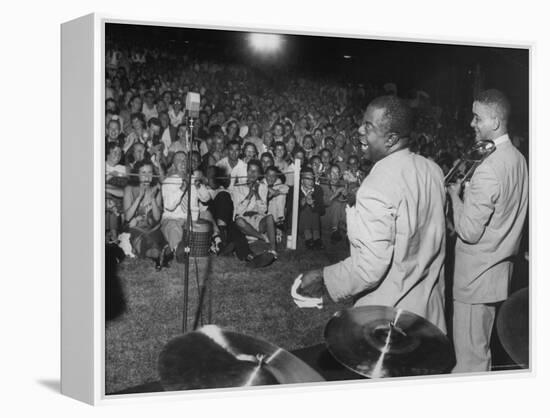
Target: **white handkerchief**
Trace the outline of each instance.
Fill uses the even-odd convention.
[[[323,305],[323,298],[313,298],[300,295],[297,291],[301,284],[302,274],[300,274],[295,280],[292,286],[291,291],[291,295],[294,301],[299,308],[314,308],[322,309]]]

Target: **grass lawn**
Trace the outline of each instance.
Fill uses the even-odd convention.
[[[342,309],[344,305],[328,302],[323,309],[299,309],[294,303],[290,295],[290,287],[298,274],[307,270],[324,266],[344,258],[348,252],[346,244],[328,245],[324,251],[303,250],[303,243],[299,242],[298,251],[283,250],[275,263],[263,269],[251,269],[234,257],[197,258],[198,278],[208,275],[212,301],[212,323],[251,336],[261,338],[288,350],[304,347],[322,342],[324,326],[335,311]],[[126,311],[118,318],[106,324],[105,343],[105,388],[107,394],[150,381],[158,381],[157,366],[158,355],[165,343],[182,332],[182,310],[184,265],[176,263],[160,272],[155,271],[151,261],[126,258],[120,265],[119,276],[121,280],[127,305]],[[192,327],[198,300],[197,278],[193,258],[190,270],[189,293],[188,330]],[[207,313],[208,303],[204,305]]]

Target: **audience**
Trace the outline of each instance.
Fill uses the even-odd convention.
[[[357,135],[365,105],[382,91],[381,87],[322,79],[308,79],[300,75],[273,80],[255,68],[179,57],[156,48],[146,49],[135,56],[128,53],[131,49],[122,45],[110,45],[106,59],[105,143],[106,147],[106,240],[115,243],[120,232],[129,231],[136,255],[154,259],[157,268],[163,268],[181,241],[186,220],[186,191],[189,186],[181,180],[187,167],[187,153],[191,152],[194,183],[191,187],[193,207],[201,217],[212,223],[215,239],[211,252],[234,248],[240,260],[250,259],[251,253],[245,238],[264,240],[275,255],[280,236],[292,223],[292,199],[294,187],[300,187],[298,217],[299,233],[308,248],[324,248],[323,239],[336,243],[346,235],[345,206],[353,204],[355,191],[373,166],[364,157]],[[417,123],[410,139],[411,149],[435,161],[447,172],[460,158],[473,141],[471,134],[452,117],[452,111],[410,101],[417,114]],[[192,91],[201,93],[199,117],[194,121],[192,145],[184,104],[186,93]],[[294,174],[298,160],[301,167],[301,182],[294,185]],[[513,137],[520,148],[526,141],[521,137]]]

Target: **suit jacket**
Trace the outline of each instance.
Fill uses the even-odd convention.
[[[382,305],[405,309],[424,317],[445,332],[444,298],[445,217],[444,213],[445,191],[442,170],[433,162],[404,148],[377,162],[358,190],[355,207],[346,207],[348,237],[350,241],[350,257],[343,261],[325,268],[323,274],[325,286],[332,299],[341,300],[353,295],[357,297],[356,306],[371,305]]]
[[[312,194],[313,204],[311,208],[313,213],[317,213],[321,216],[325,214],[325,209],[323,193],[322,187],[318,185],[314,185]],[[302,204],[302,199],[307,197],[300,186],[299,197],[299,209],[300,211],[307,207],[307,204]]]
[[[453,206],[455,228],[458,236],[455,251],[454,286],[453,291],[454,299],[466,303],[490,303],[500,301],[507,298],[513,265],[512,258],[517,254],[528,205],[528,171],[525,159],[505,135],[495,140],[497,147],[476,170],[469,185],[464,189],[464,202],[454,199]]]

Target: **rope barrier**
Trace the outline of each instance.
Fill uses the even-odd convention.
[[[316,176],[315,180],[317,180],[322,184],[337,186],[358,185],[359,181],[352,182],[350,181],[340,180],[335,183],[331,183],[330,179],[327,175]],[[208,179],[208,178],[220,180],[227,179],[227,180],[236,179],[247,179],[249,176],[221,176],[209,177],[202,175],[202,177]],[[123,179],[127,177],[138,177],[141,175],[134,173],[130,173],[125,175],[115,174],[110,173],[105,175],[107,176],[111,175],[111,178],[119,179]],[[154,174],[149,177],[155,178],[164,179],[174,174],[168,175],[163,176]],[[294,172],[286,172],[284,173],[276,174],[277,177],[280,177],[294,174]],[[238,183],[235,185],[247,185],[251,183],[246,182],[244,183]],[[263,176],[265,177],[265,173]]]

